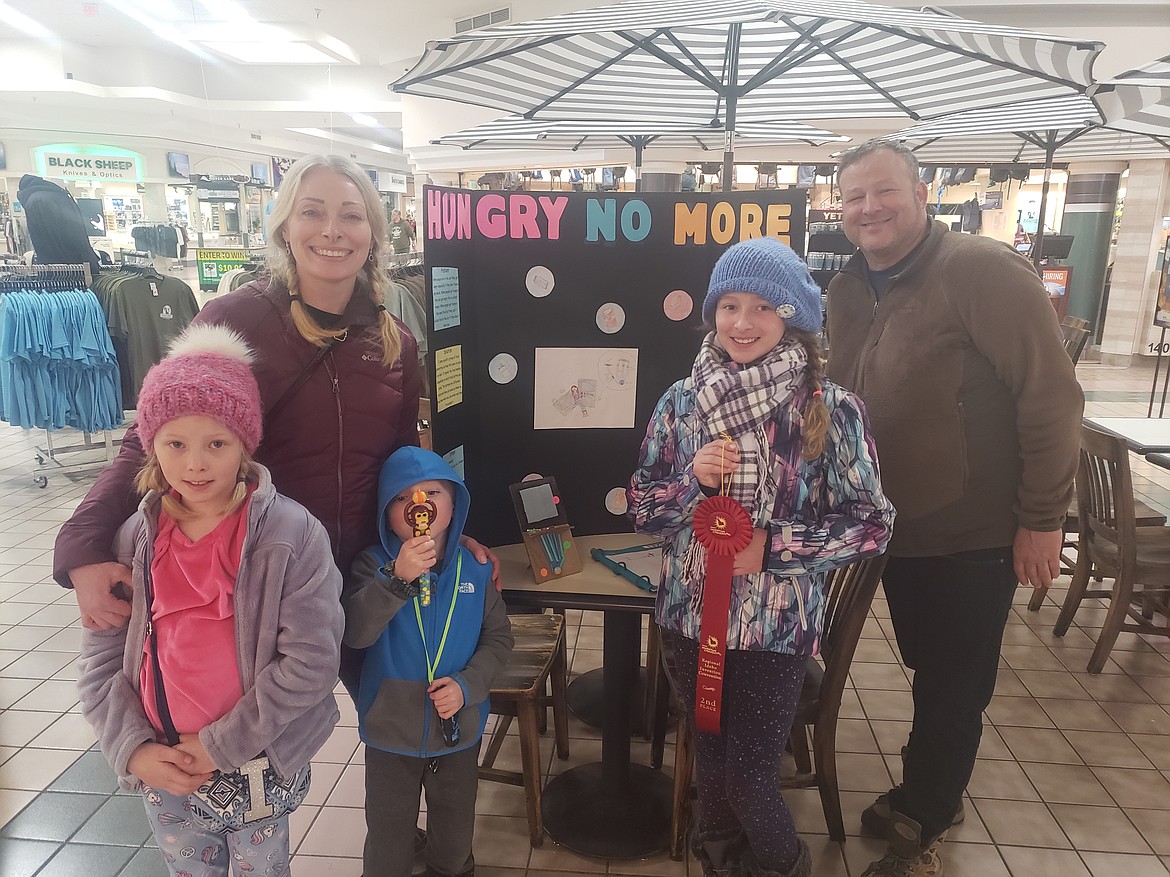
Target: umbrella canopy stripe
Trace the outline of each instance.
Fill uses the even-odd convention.
[[[1158,158],[1170,153],[1170,143],[1154,137],[1130,133],[1132,116],[1122,125],[1107,126],[1092,99],[1080,94],[1060,100],[1034,100],[998,108],[985,108],[923,123],[890,135],[889,139],[917,143],[911,148],[920,159],[936,162],[981,162],[994,160],[1042,162],[1044,170],[1039,215],[1045,217],[1053,164],[1058,151],[1061,159],[1102,157],[1117,158],[1151,154]],[[1036,232],[1032,246],[1032,258],[1038,266],[1042,254],[1045,231],[1042,222]],[[1116,91],[1134,93],[1130,86],[1119,86]]]
[[[1112,81],[1141,85],[1170,86],[1170,54],[1141,67],[1120,74]]]
[[[986,165],[990,163],[1013,162],[1042,166],[1045,160],[1046,152],[1043,146],[1028,142],[1013,134],[1002,133],[994,135],[977,135],[978,139],[960,137],[928,139],[916,146],[912,140],[906,141],[921,163],[927,164],[950,165]],[[1057,148],[1054,159],[1058,162],[1088,159],[1106,159],[1169,158],[1170,151],[1155,140],[1141,135],[1097,129],[1089,131]],[[899,132],[888,139],[899,140],[904,132]]]
[[[701,0],[631,0],[625,3],[605,5],[544,18],[518,22],[482,29],[452,38],[456,40],[504,32],[532,37],[537,37],[562,34],[570,30],[581,33],[610,31],[619,27],[651,30],[660,26],[663,21],[684,21],[697,26],[748,22],[767,18],[773,11],[768,5],[757,0],[726,0],[717,5]],[[615,21],[615,14],[621,19]]]
[[[1115,78],[1092,86],[1088,92],[1100,108],[1105,119],[1111,127],[1170,139],[1170,54],[1138,68],[1122,73]]]
[[[706,0],[632,0],[625,2],[571,12],[544,18],[484,28],[451,38],[448,42],[475,41],[488,37],[517,36],[531,38],[572,33],[604,32],[624,28],[647,29],[684,24],[703,25],[722,25],[767,20],[782,14],[793,14],[812,19],[843,19],[863,24],[897,27],[907,31],[934,32],[941,40],[952,41],[957,33],[979,34],[1012,40],[1040,38],[1072,47],[1083,46],[1092,41],[1059,37],[1017,28],[906,8],[897,8],[844,0],[804,0],[798,3],[787,0],[725,0],[716,7]]]
[[[1170,135],[1170,85],[1163,87],[1143,86],[1114,90],[1097,90],[1094,96],[1106,119],[1117,127],[1136,132],[1165,137]]]
[[[564,121],[528,120],[514,116],[490,122],[437,139],[432,143],[467,148],[513,148],[574,149],[582,146],[633,145],[633,141],[639,139],[657,146],[697,146],[703,149],[722,148],[724,133],[718,129],[671,126],[656,128],[647,125],[596,120]],[[820,129],[794,122],[777,122],[769,124],[746,124],[739,126],[736,133],[744,145],[755,145],[804,142],[816,145],[832,142],[845,142],[849,138]]]
[[[1063,161],[1071,158],[1165,156],[1168,152],[1166,143],[1140,133],[1130,133],[1129,123],[1107,125],[1092,98],[1082,95],[1025,102],[958,113],[923,122],[889,135],[889,139],[908,142],[921,160],[933,162],[1022,161],[1044,162],[1048,145]],[[1163,134],[1170,134],[1170,121],[1161,128]]]
[[[893,136],[897,139],[916,140],[935,137],[993,134],[1003,132],[1032,131],[1056,129],[1075,129],[1102,124],[1102,119],[1090,98],[1079,96],[1057,98],[958,113],[921,123],[904,129]]]
[[[726,111],[719,97],[689,77],[671,75],[644,62],[643,70],[634,71],[631,65],[599,72],[586,84],[557,101],[555,118],[611,118],[614,102],[627,104],[632,115],[642,112],[645,118],[703,124]],[[763,121],[778,118],[798,119],[822,114],[827,93],[833,96],[832,116],[842,118],[901,115],[897,107],[863,81],[834,79],[828,64],[810,62],[805,69],[794,70],[785,83],[784,100],[778,104],[776,95],[754,90],[739,99],[739,118]],[[564,63],[564,58],[551,58],[542,70],[526,64],[500,62],[497,74],[466,74],[464,90],[478,101],[518,110],[533,103],[545,101],[549,80],[557,77],[556,67]],[[930,104],[933,113],[958,109],[954,96],[954,77],[963,75],[962,65],[940,63],[931,52],[909,57],[901,65],[890,65],[884,79],[891,89],[903,91],[913,103]],[[1000,102],[1018,99],[1020,91],[1016,75],[1006,71],[999,77],[983,76],[983,89]],[[499,83],[501,79],[511,83],[506,100],[499,101]],[[969,68],[971,78],[979,75],[973,64]],[[923,70],[934,75],[923,80]],[[694,107],[684,113],[679,107]]]
[[[902,115],[935,116],[994,101],[1016,100],[1034,90],[1022,85],[1015,69],[990,70],[966,56],[943,57],[931,47],[895,48],[896,40],[879,35],[872,41],[834,50],[839,61],[808,61],[786,73],[783,91],[762,86],[739,98],[745,108],[758,109],[759,119],[793,117],[790,101],[821,100],[854,90],[858,99],[840,110],[849,117]],[[718,116],[723,106],[719,96],[701,82],[702,70],[691,76],[662,64],[636,47],[610,43],[620,57],[611,62],[603,60],[606,46],[567,39],[535,49],[519,59],[501,58],[484,67],[462,71],[456,89],[420,86],[417,92],[466,101],[473,90],[476,102],[521,114],[529,112],[555,118],[605,117],[605,108],[594,106],[619,92],[671,90],[680,103],[666,108],[682,121],[698,122]],[[746,41],[740,56],[740,81],[747,81],[775,56],[775,49],[752,50]],[[718,58],[727,40],[723,35],[708,50],[692,49],[707,71],[719,70]],[[978,84],[980,97],[963,99],[963,87]],[[855,73],[841,75],[839,64],[848,65]]]
[[[643,122],[585,120],[581,121],[557,121],[531,120],[513,116],[491,122],[435,140],[433,144],[457,146],[466,149],[538,149],[552,151],[574,151],[583,147],[607,148],[615,146],[633,148],[634,162],[640,188],[644,149],[651,146],[709,150],[721,148],[725,134],[721,129],[708,126],[688,127],[673,125],[654,127]],[[801,142],[817,145],[832,141],[846,141],[850,138],[795,122],[776,122],[767,124],[744,124],[736,132],[748,146],[774,146]]]
[[[622,112],[632,117],[699,125],[722,117],[732,108],[757,121],[806,115],[821,118],[905,115],[920,119],[997,103],[1055,96],[1086,88],[1100,44],[1039,34],[931,13],[838,0],[729,0],[715,8],[707,0],[634,1],[476,31],[433,45],[413,69],[394,85],[397,91],[481,104],[529,117],[570,119],[613,118],[615,97]]]

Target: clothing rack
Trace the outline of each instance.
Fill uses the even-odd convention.
[[[153,262],[154,258],[149,252],[134,250],[122,250],[119,255],[119,259],[122,265],[136,265],[153,267]]]
[[[410,276],[424,276],[424,269],[422,256],[418,254],[405,254],[393,258],[387,268],[392,280]]]
[[[92,282],[92,270],[90,264],[38,264],[26,265],[22,263],[6,263],[0,266],[4,276],[4,282],[35,282],[38,289],[64,288],[44,285],[49,283],[56,284],[70,283],[75,284],[83,282],[87,288]]]
[[[54,429],[45,429],[46,439],[43,445],[34,445],[34,456],[38,465],[31,472],[33,483],[42,488],[47,486],[49,474],[72,474],[100,470],[113,461],[122,438],[115,439],[111,430],[103,430],[101,442],[94,442],[92,433],[82,432],[82,443],[55,445],[53,439]],[[49,292],[73,290],[79,288],[89,289],[92,284],[92,272],[89,264],[36,264],[30,265],[0,265],[0,291],[32,288]],[[66,462],[65,458],[74,453],[91,453],[98,450],[104,451],[102,458],[73,463]]]
[[[415,252],[402,253],[400,254],[389,252],[383,254],[383,268],[391,271],[398,267],[414,263],[421,263],[422,259],[422,254]]]
[[[122,438],[115,439],[111,430],[103,430],[101,443],[93,441],[93,433],[82,432],[82,442],[63,446],[55,446],[53,442],[53,430],[46,430],[46,441],[43,447],[39,445],[35,446],[35,458],[38,464],[32,471],[32,477],[34,484],[41,488],[47,487],[48,474],[77,474],[99,471],[115,459],[117,450],[122,443]],[[71,454],[93,452],[98,450],[103,450],[103,458],[74,463],[62,463],[62,458]]]

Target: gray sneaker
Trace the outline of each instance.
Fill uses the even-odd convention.
[[[886,856],[870,865],[860,877],[941,877],[944,873],[943,862],[937,851],[938,840],[928,848],[911,857],[900,856],[891,850]]]
[[[885,839],[889,842],[894,823],[894,813],[889,802],[889,792],[882,794],[867,808],[862,812],[861,819],[863,833]],[[965,818],[965,808],[961,800],[960,805],[951,823],[952,827],[961,824]]]

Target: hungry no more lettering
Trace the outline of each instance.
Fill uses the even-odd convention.
[[[425,235],[427,240],[469,240],[476,236],[492,239],[504,238],[555,241],[561,238],[563,218],[571,200],[567,196],[485,193],[473,202],[472,193],[427,189]],[[792,205],[783,203],[765,204],[697,201],[693,203],[679,201],[672,204],[673,240],[677,246],[725,243],[770,235],[790,245]],[[635,198],[620,204],[616,198],[589,198],[585,204],[585,243],[614,242],[620,238],[637,244],[649,237],[656,216],[646,201]]]

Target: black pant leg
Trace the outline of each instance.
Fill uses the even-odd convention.
[[[410,877],[413,868],[415,840],[423,775],[427,760],[389,753],[367,745],[365,759],[366,797],[365,813],[367,828],[363,867],[364,877]]]
[[[890,558],[883,579],[895,632],[907,666],[913,669],[914,719],[905,755],[903,785],[891,796],[894,807],[922,824],[924,842],[935,838],[947,828],[959,806],[975,762],[982,731],[982,714],[994,692],[1003,632],[1016,586],[1011,549],[1005,548],[926,558]]]
[[[427,806],[427,836],[426,863],[430,875],[464,875],[474,868],[472,848],[478,780],[478,766],[479,746],[473,746],[466,749],[430,760],[423,777]]]

